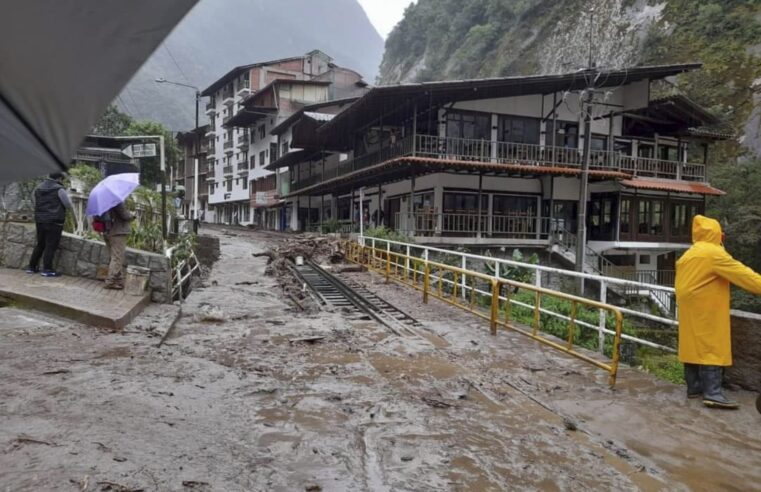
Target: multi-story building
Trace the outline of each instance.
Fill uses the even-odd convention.
[[[662,79],[701,67],[695,64],[607,70],[588,70],[558,75],[428,83],[376,87],[336,116],[302,115],[293,127],[312,125],[312,132],[295,131],[289,145],[302,150],[281,157],[274,167],[287,166],[291,189],[284,197],[291,212],[290,225],[295,231],[312,228],[328,219],[338,219],[344,228],[356,230],[361,213],[365,224],[384,224],[413,238],[416,242],[446,245],[552,248],[576,264],[574,245],[576,239],[586,136],[590,137],[586,226],[589,257],[582,260],[586,270],[629,275],[654,282],[674,269],[675,252],[689,247],[691,217],[704,211],[706,196],[723,194],[705,182],[710,143],[728,136],[712,129],[719,121],[685,96],[650,97]],[[360,189],[365,200],[360,207]]]
[[[182,215],[188,218],[194,218],[195,168],[195,162],[196,148],[198,152],[198,220],[204,220],[208,209],[208,189],[207,182],[209,169],[207,156],[215,154],[215,142],[205,135],[209,132],[209,124],[194,130],[177,134],[177,140],[181,154],[175,178],[175,186],[184,189],[184,196],[181,207]]]
[[[207,135],[214,140],[216,151],[209,155],[209,165],[214,167],[214,172],[209,174],[208,189],[211,212],[207,216],[207,220],[226,223],[261,224],[265,222],[267,208],[279,203],[274,194],[276,180],[272,172],[264,168],[280,154],[277,138],[269,134],[271,130],[305,105],[351,96],[364,92],[367,85],[358,73],[335,65],[330,57],[318,50],[302,56],[237,67],[203,91],[201,95],[211,97],[207,109],[211,124]],[[268,197],[264,202],[256,200],[263,197],[262,192]],[[249,185],[253,182],[254,192]]]

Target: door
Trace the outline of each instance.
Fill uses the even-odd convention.
[[[385,215],[389,228],[393,230],[397,230],[399,223],[399,214],[401,210],[401,198],[392,198],[386,201],[386,208]]]

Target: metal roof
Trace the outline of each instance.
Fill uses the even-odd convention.
[[[212,95],[230,80],[235,78],[245,71],[260,67],[278,64],[305,58],[303,55],[301,56],[292,57],[238,66],[232,69],[201,92],[201,96],[210,96]]]
[[[285,120],[272,129],[270,133],[273,135],[280,135],[306,112],[336,105],[340,107],[357,101],[360,97],[350,97],[352,98],[337,99],[308,105],[290,116]]]
[[[564,74],[548,75],[516,76],[495,78],[415,83],[374,87],[353,105],[319,130],[320,134],[338,136],[353,128],[362,127],[376,119],[379,114],[391,115],[402,106],[417,103],[436,106],[454,101],[498,98],[534,94],[546,94],[565,91],[581,90],[592,86],[598,88],[615,87],[644,80],[661,79],[701,68],[703,64],[697,63],[639,67],[609,70],[582,70]]]
[[[522,176],[553,175],[576,176],[581,172],[579,168],[556,167],[545,167],[529,165],[493,163],[416,157],[400,157],[361,169],[330,179],[291,193],[285,197],[313,194],[331,193],[335,194],[359,187],[387,184],[408,179],[412,176],[417,176],[439,172],[462,172],[467,174],[478,173],[501,176]],[[590,179],[622,179],[631,178],[629,174],[617,171],[589,170]]]
[[[624,186],[628,188],[661,191],[666,191],[714,196],[724,196],[726,193],[705,183],[680,181],[651,179],[626,179],[619,182]]]

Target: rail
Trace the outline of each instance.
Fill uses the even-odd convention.
[[[173,301],[178,300],[182,301],[186,297],[190,290],[189,286],[190,280],[195,272],[200,271],[200,263],[197,258],[194,251],[191,250],[187,258],[180,260],[176,259],[176,254],[179,248],[175,246],[165,250],[165,256],[170,260],[170,264],[173,265],[171,279],[172,289],[171,293]],[[183,288],[187,283],[188,289]]]
[[[347,256],[349,260],[363,265],[385,276],[388,281],[393,280],[422,291],[424,304],[433,297],[489,321],[491,334],[497,336],[499,326],[514,331],[584,361],[608,372],[610,387],[615,385],[617,375],[623,326],[623,312],[617,307],[545,288],[432,261],[411,256],[405,252],[392,251],[388,242],[385,250],[352,242],[347,245]],[[583,322],[577,318],[583,309],[598,310],[603,327],[610,315],[614,326],[613,330],[604,330],[613,336],[610,362],[600,361],[576,349],[575,341]],[[547,296],[571,303],[570,316],[566,316],[567,326],[564,343],[553,340],[541,332],[541,318],[547,311],[540,306]],[[533,311],[533,319],[530,330],[513,323],[512,314],[514,304]],[[514,300],[513,295],[520,289],[533,293],[534,304],[530,305]],[[601,327],[600,336],[604,336]]]
[[[557,275],[561,281],[573,281],[577,282],[581,279],[592,281],[599,286],[597,302],[606,304],[610,288],[629,288],[659,292],[669,295],[673,298],[675,292],[673,287],[658,285],[551,267],[512,260],[450,250],[423,245],[376,238],[359,236],[358,242],[375,250],[381,244],[383,249],[401,251],[419,261],[426,261],[433,256],[438,255],[458,264],[464,271],[470,268],[487,267],[493,274],[494,278],[501,279],[503,272],[507,273],[515,269],[520,269],[530,272],[534,280],[534,285],[542,287],[542,275]],[[667,328],[675,329],[678,325],[676,311],[672,309],[673,316],[661,316],[621,306],[617,308],[629,318],[641,320]],[[675,348],[624,333],[621,339],[640,345],[672,353],[676,352]],[[613,334],[605,327],[604,318],[597,325],[583,321],[578,321],[578,326],[598,331],[598,351],[602,352],[604,347],[604,336]],[[542,313],[567,322],[568,316],[542,308]]]

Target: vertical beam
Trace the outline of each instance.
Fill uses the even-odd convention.
[[[477,238],[481,238],[482,232],[481,220],[482,216],[482,206],[481,208],[483,193],[483,173],[479,171],[479,184],[478,199],[477,208],[478,212],[477,219]]]
[[[350,220],[352,232],[353,232],[355,224],[355,191],[352,187],[351,193],[350,208]]]
[[[498,159],[498,143],[499,139],[498,128],[498,114],[492,114],[491,117],[491,162],[496,163]]]
[[[414,206],[415,184],[415,177],[413,173],[410,182],[410,191],[408,207],[408,228],[411,237],[415,237],[415,215]]]
[[[553,120],[551,142],[552,142],[552,161],[557,163],[556,156],[556,149],[557,141],[556,143],[557,131],[557,105],[558,107],[557,98],[557,92],[553,92],[553,105],[552,118]]]
[[[377,214],[376,227],[383,225],[383,221],[381,218],[381,211],[383,210],[382,205],[383,202],[382,197],[383,192],[382,185],[380,182],[378,185],[378,199]]]
[[[417,152],[418,145],[417,140],[417,130],[418,114],[418,110],[417,101],[414,102],[413,109],[413,117],[412,140],[413,138],[412,145],[412,157],[416,156]]]

